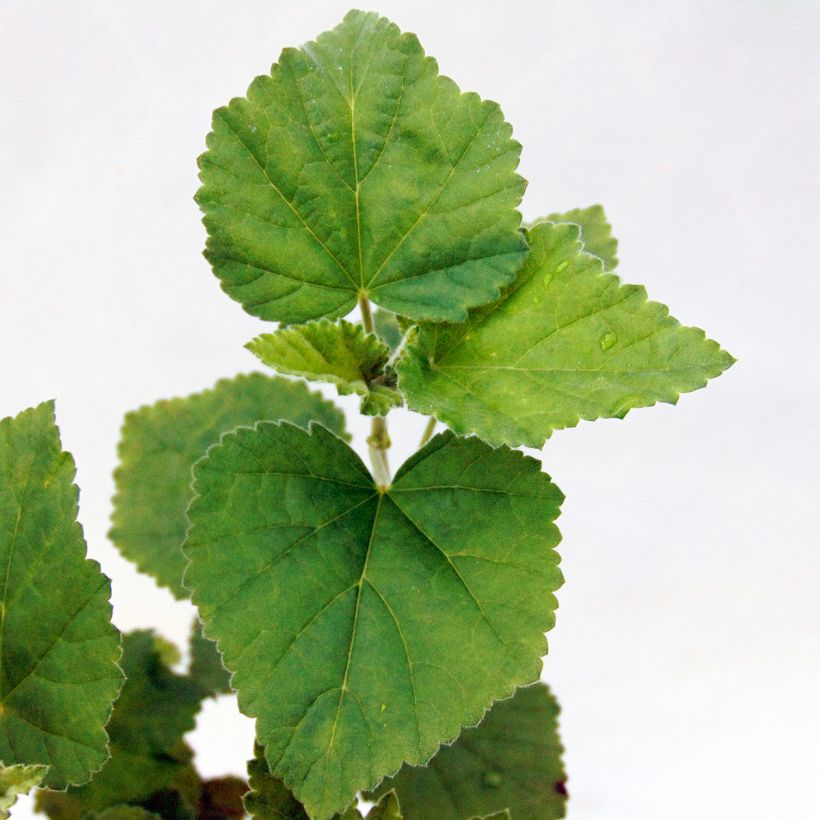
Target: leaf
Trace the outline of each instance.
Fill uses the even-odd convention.
[[[374,312],[373,319],[374,327],[376,334],[385,342],[392,354],[400,345],[404,335],[404,330],[397,315],[389,311],[379,308]]]
[[[230,776],[205,780],[202,785],[200,813],[198,820],[226,820],[233,817],[241,818],[245,816],[243,797],[248,790],[247,784],[239,778]]]
[[[40,765],[25,765],[19,764],[6,766],[0,761],[0,819],[5,820],[10,816],[9,811],[19,796],[27,794],[41,783],[47,772],[47,767]]]
[[[8,767],[18,764],[40,764],[49,766],[44,783],[59,788],[88,780],[108,757],[105,724],[123,678],[116,662],[120,652],[120,636],[111,623],[110,584],[95,561],[86,560],[86,544],[78,518],[78,490],[73,481],[76,469],[71,455],[62,451],[52,401],[0,421],[0,760]]]
[[[534,461],[506,448],[494,450],[478,440],[439,435],[400,468],[389,491],[380,492],[356,453],[320,426],[307,433],[291,425],[263,423],[225,436],[194,468],[195,491],[185,552],[191,562],[185,576],[209,637],[217,639],[243,712],[257,719],[257,731],[273,773],[292,789],[312,817],[327,818],[404,761],[421,763],[467,724],[476,723],[493,700],[538,677],[546,646],[543,633],[554,625],[554,590],[562,583],[555,548],[560,537],[554,523],[563,496]]]
[[[573,223],[578,225],[580,229],[580,238],[583,244],[583,250],[601,259],[605,270],[613,270],[618,264],[617,253],[618,241],[612,234],[612,229],[607,220],[603,207],[599,205],[594,205],[583,209],[579,208],[571,210],[565,213],[553,213],[543,219],[536,220],[536,225],[546,221],[557,223]]]
[[[241,425],[251,425],[262,419],[285,419],[306,428],[313,420],[344,436],[344,416],[331,402],[308,390],[305,385],[285,379],[255,373],[218,381],[214,388],[182,398],[161,401],[126,415],[119,447],[120,464],[115,472],[116,490],[110,536],[123,555],[182,600],[190,593],[180,584],[185,565],[181,550],[187,524],[185,512],[192,495],[190,488],[192,464],[225,432]]]
[[[664,305],[648,301],[643,287],[620,284],[616,275],[602,273],[601,260],[582,251],[576,225],[543,223],[534,228],[530,236],[532,251],[517,280],[496,304],[474,312],[466,324],[423,326],[396,364],[400,388],[411,410],[435,416],[460,434],[474,433],[492,445],[541,447],[554,430],[575,426],[580,419],[623,418],[630,409],[662,402],[676,403],[680,393],[698,389],[731,365],[734,359],[696,328],[681,326]]]
[[[192,752],[182,741],[183,735],[195,727],[194,717],[200,706],[201,690],[194,682],[171,671],[164,663],[153,632],[138,631],[125,635],[122,664],[127,679],[110,720],[111,758],[89,784],[69,789],[65,794],[41,792],[38,796],[37,808],[53,817],[63,817],[63,806],[81,806],[85,812],[98,811],[117,804],[142,802],[169,785],[189,767]]]
[[[271,818],[282,818],[282,820],[310,820],[302,805],[280,779],[272,775],[264,753],[264,747],[257,742],[254,749],[254,758],[248,762],[249,791],[244,798],[245,811],[253,818],[264,820]]]
[[[256,77],[246,95],[215,111],[205,153],[199,158],[202,186],[197,195],[209,236],[205,253],[225,291],[255,317],[291,323],[348,314],[361,294],[390,310],[419,320],[465,320],[467,308],[491,301],[512,279],[526,249],[517,209],[526,183],[516,174],[520,150],[497,104],[460,91],[453,81],[439,75],[436,61],[426,56],[415,35],[401,33],[395,25],[375,14],[352,11],[338,27],[299,49],[285,49],[270,75]]]
[[[390,356],[389,348],[375,335],[366,333],[362,327],[343,320],[334,323],[326,319],[301,325],[284,327],[274,332],[260,335],[245,346],[263,362],[281,373],[334,383],[342,396],[355,393],[363,397],[362,410],[367,414],[383,414],[393,406],[401,404],[401,397],[397,390],[385,383],[385,367]]]
[[[561,756],[563,750],[558,733],[559,705],[543,683],[517,689],[513,697],[496,703],[477,727],[465,729],[454,744],[442,747],[425,767],[404,766],[396,775],[383,781],[375,792],[375,797],[396,791],[405,820],[460,820],[471,817],[507,816],[514,820],[552,820],[565,817],[566,777]]]
[[[371,810],[367,816],[370,820],[403,820],[403,815],[400,808],[396,793],[393,790],[383,795],[378,803]]]
[[[157,814],[150,812],[138,806],[122,805],[114,806],[92,815],[93,820],[154,820],[152,819],[161,820],[161,816]]]
[[[190,663],[189,676],[199,687],[204,697],[215,696],[219,694],[229,694],[233,691],[230,685],[230,673],[225,669],[216,644],[203,636],[201,623],[196,619],[192,628],[190,643]]]

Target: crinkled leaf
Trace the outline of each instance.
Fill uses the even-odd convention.
[[[27,765],[19,764],[6,766],[0,761],[0,820],[6,820],[9,816],[9,811],[19,796],[26,794],[39,785],[43,780],[47,771],[47,766],[37,765]]]
[[[396,364],[400,388],[410,408],[439,418],[459,434],[475,433],[491,444],[542,446],[553,430],[575,426],[580,419],[621,418],[631,409],[661,402],[676,403],[680,393],[699,389],[733,363],[733,358],[696,328],[681,326],[664,305],[649,301],[642,286],[621,285],[616,275],[603,273],[600,259],[582,251],[577,225],[542,223],[530,232],[531,252],[514,285],[494,305],[475,311],[465,325],[424,325]]]
[[[405,761],[421,763],[466,725],[476,722],[492,701],[537,678],[546,646],[543,633],[553,625],[556,602],[551,592],[562,583],[555,548],[560,537],[554,523],[563,496],[534,460],[504,448],[494,450],[478,440],[439,435],[403,465],[388,491],[381,493],[357,455],[343,442],[319,426],[307,433],[292,425],[264,423],[226,436],[194,467],[196,497],[188,513],[192,524],[184,549],[190,561],[186,576],[208,636],[217,639],[243,712],[257,718],[257,731],[274,774],[283,779],[314,817],[327,818],[350,802],[358,789],[371,787]]]
[[[613,270],[618,264],[617,254],[618,240],[613,236],[611,226],[608,222],[602,205],[594,205],[587,208],[578,208],[562,213],[554,213],[542,219],[537,220],[535,224],[543,222],[566,223],[573,223],[578,225],[580,229],[580,237],[585,251],[601,259],[605,270]]]
[[[0,421],[0,760],[5,764],[47,764],[46,785],[58,788],[87,781],[108,757],[105,726],[123,677],[116,663],[120,653],[120,636],[111,623],[110,584],[96,562],[86,559],[86,545],[78,518],[78,489],[73,482],[76,467],[70,454],[62,451],[52,401]]]
[[[201,623],[196,619],[192,628],[190,643],[190,658],[189,677],[200,686],[204,696],[215,696],[219,694],[230,694],[232,690],[230,684],[230,674],[225,668],[215,642],[203,637]]]
[[[187,397],[161,401],[129,413],[125,419],[119,449],[120,464],[115,473],[116,491],[110,536],[123,555],[181,599],[189,595],[181,583],[185,562],[180,549],[187,525],[185,512],[192,495],[190,488],[192,464],[225,432],[241,425],[251,425],[260,420],[287,420],[304,427],[314,420],[344,437],[344,416],[334,405],[298,382],[259,374],[249,374],[219,381],[213,388]]]
[[[396,775],[383,781],[375,792],[377,796],[396,790],[405,820],[460,820],[464,818],[492,816],[509,810],[508,816],[514,820],[551,820],[564,817],[567,795],[565,785],[566,777],[561,757],[563,750],[558,733],[558,704],[544,683],[517,689],[513,697],[496,703],[477,727],[465,729],[454,744],[442,747],[425,767],[404,766]]]
[[[319,321],[285,327],[274,332],[260,335],[246,345],[262,362],[282,373],[335,384],[339,393],[343,395],[355,393],[363,397],[362,408],[369,414],[383,414],[393,406],[401,404],[401,395],[385,381],[385,367],[390,356],[389,348],[375,335],[365,332],[362,326],[342,320],[334,322],[324,319]]]
[[[353,11],[338,27],[299,49],[285,49],[270,75],[256,77],[246,95],[215,111],[207,151],[199,159],[203,188],[196,194],[209,235],[206,254],[226,292],[254,316],[288,323],[349,313],[361,292],[388,309],[419,320],[464,320],[467,308],[496,299],[500,288],[511,281],[526,249],[517,209],[526,183],[516,174],[520,150],[497,104],[460,91],[452,81],[439,75],[436,61],[426,56],[414,34],[402,34],[394,24],[376,14]]]
[[[111,741],[111,758],[87,785],[72,788],[63,794],[39,793],[37,806],[53,817],[61,817],[61,797],[71,805],[81,805],[85,811],[98,811],[117,804],[140,802],[170,785],[189,765],[192,753],[182,740],[184,734],[195,727],[194,717],[199,708],[202,691],[190,678],[177,675],[166,666],[157,647],[153,633],[144,630],[125,635],[122,664],[127,680],[117,701],[108,727]]]

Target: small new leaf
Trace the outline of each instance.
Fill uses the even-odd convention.
[[[96,562],[86,559],[86,545],[78,518],[78,489],[74,483],[75,467],[71,455],[62,451],[52,401],[0,421],[0,759],[8,768],[16,764],[41,764],[49,767],[44,782],[55,789],[87,781],[108,757],[105,725],[123,678],[117,662],[120,652],[120,636],[111,623],[110,584]]]
[[[185,512],[192,496],[190,486],[192,465],[223,433],[241,425],[251,425],[263,419],[284,419],[304,427],[315,421],[344,436],[344,416],[334,405],[302,384],[286,379],[256,373],[219,381],[213,388],[187,397],[161,401],[129,413],[125,419],[119,449],[120,464],[115,472],[116,490],[110,537],[123,555],[181,599],[189,596],[181,582],[185,564],[181,549],[187,523]]]
[[[564,817],[567,794],[565,786],[566,776],[561,757],[563,750],[558,733],[559,705],[543,683],[517,689],[513,697],[496,703],[478,726],[465,729],[454,744],[444,747],[423,767],[404,766],[395,776],[385,779],[374,792],[376,797],[396,791],[405,820],[461,820],[474,817],[509,817],[513,820],[553,820]]]
[[[368,415],[383,415],[392,407],[401,404],[401,395],[387,383],[385,368],[390,356],[389,348],[375,335],[366,333],[362,327],[343,320],[332,322],[325,319],[307,324],[284,327],[272,333],[262,334],[246,345],[262,362],[282,373],[335,384],[339,393],[343,395],[355,393],[363,397],[362,412]]]
[[[19,796],[26,794],[41,783],[47,772],[47,767],[39,765],[25,765],[21,764],[6,766],[0,761],[0,820],[6,820],[10,816],[9,811]]]
[[[663,402],[676,403],[680,393],[699,389],[730,366],[735,360],[699,329],[681,326],[664,305],[648,301],[644,288],[621,284],[615,275],[602,272],[602,260],[583,251],[576,224],[541,223],[530,232],[531,252],[517,279],[496,304],[476,310],[463,325],[424,325],[396,362],[400,388],[410,408],[438,418],[460,434],[475,433],[490,444],[541,447],[555,429],[575,426],[580,419],[621,418],[631,409]]]
[[[197,195],[209,236],[206,254],[225,291],[250,313],[265,319],[294,323],[324,316],[334,318],[349,313],[361,293],[387,309],[417,320],[464,321],[468,308],[491,301],[512,278],[527,249],[517,209],[526,183],[516,173],[520,150],[497,104],[460,91],[453,81],[439,75],[436,61],[426,56],[416,37],[375,14],[353,11],[334,29],[299,49],[285,49],[270,75],[256,77],[246,95],[215,111],[206,151],[199,160],[203,185]]]
[[[291,788],[310,814],[322,820],[348,806],[360,788],[370,788],[404,761],[424,763],[441,743],[455,738],[463,725],[475,724],[492,701],[537,678],[546,646],[543,633],[553,626],[556,601],[551,593],[562,583],[555,548],[560,537],[554,523],[563,496],[534,460],[505,448],[494,450],[480,441],[441,434],[404,464],[387,491],[380,491],[357,455],[342,441],[317,425],[307,433],[292,425],[264,423],[227,435],[194,467],[196,497],[189,511],[191,524],[184,550],[191,562],[185,576],[209,637],[217,639],[243,712],[257,718],[257,731],[273,773]]]

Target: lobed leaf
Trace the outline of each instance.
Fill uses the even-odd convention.
[[[246,345],[262,362],[282,373],[335,384],[339,393],[343,395],[355,393],[363,397],[361,410],[368,415],[384,414],[392,407],[401,404],[401,395],[385,381],[385,370],[391,351],[376,335],[365,332],[362,326],[342,320],[334,322],[325,319],[307,324],[284,327],[272,333],[262,334]]]
[[[333,403],[310,391],[301,383],[255,373],[219,381],[213,388],[187,397],[161,401],[126,415],[119,447],[120,464],[115,472],[116,490],[110,537],[123,555],[181,599],[189,596],[181,582],[185,564],[181,549],[187,525],[185,512],[192,495],[190,487],[192,465],[225,432],[241,425],[251,425],[260,420],[287,420],[304,427],[315,421],[344,437],[344,417]]]
[[[78,490],[74,482],[75,468],[72,456],[62,450],[52,401],[0,421],[0,759],[6,767],[22,764],[49,766],[43,782],[55,788],[86,781],[102,766],[108,756],[105,726],[123,677],[116,663],[120,653],[119,634],[111,623],[110,584],[95,561],[86,559],[86,544],[78,518]]]
[[[515,820],[553,820],[564,817],[567,795],[565,786],[566,776],[561,758],[563,750],[558,733],[559,705],[543,683],[517,689],[512,698],[495,703],[477,727],[466,728],[453,745],[443,746],[425,767],[404,766],[395,776],[385,779],[374,792],[375,797],[396,791],[405,820],[460,820],[473,817],[505,816]]]
[[[205,634],[217,640],[243,712],[257,719],[257,732],[272,772],[290,787],[312,817],[326,818],[343,809],[361,788],[370,788],[405,761],[421,764],[465,725],[477,722],[492,701],[537,678],[546,646],[543,633],[553,625],[556,603],[552,593],[562,582],[555,548],[560,537],[554,523],[563,496],[534,461],[506,448],[494,450],[476,439],[459,439],[448,433],[439,435],[401,467],[388,491],[380,492],[356,453],[321,426],[305,432],[289,424],[262,423],[226,436],[194,467],[196,497],[189,511],[191,524],[184,550],[190,561],[185,579],[204,624]]]
[[[209,236],[205,253],[225,291],[255,317],[291,323],[347,314],[362,294],[387,309],[418,320],[465,320],[467,308],[490,302],[513,277],[526,249],[517,209],[526,183],[516,174],[520,150],[497,104],[460,91],[452,81],[439,75],[436,61],[426,56],[417,39],[376,14],[351,11],[340,25],[299,49],[285,49],[269,75],[256,77],[246,95],[215,111],[206,151],[199,160],[203,185],[197,195]]]
[[[676,403],[680,393],[699,389],[730,366],[735,360],[699,329],[681,326],[664,305],[648,301],[643,287],[622,285],[614,274],[603,273],[601,260],[583,251],[577,225],[542,223],[531,229],[531,252],[516,281],[494,305],[474,311],[464,325],[424,325],[396,363],[400,389],[411,409],[439,418],[459,434],[474,433],[492,445],[541,447],[555,429],[575,426],[580,419],[623,418],[630,409],[662,402]]]

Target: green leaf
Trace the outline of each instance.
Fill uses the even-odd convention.
[[[465,729],[454,744],[442,747],[425,767],[404,766],[396,775],[383,781],[375,792],[376,797],[396,790],[405,820],[459,820],[463,818],[493,816],[497,812],[514,820],[551,820],[564,817],[567,795],[565,787],[566,776],[561,757],[563,750],[558,733],[558,704],[544,683],[517,689],[513,697],[496,703],[477,727]]]
[[[150,812],[138,806],[122,805],[117,805],[109,808],[89,816],[95,820],[151,820],[154,818],[161,820],[161,816],[157,814]]]
[[[229,694],[233,691],[230,685],[230,673],[225,669],[216,644],[203,636],[201,623],[196,619],[192,628],[190,640],[190,663],[189,676],[200,688],[205,697],[221,694]]]
[[[577,208],[564,213],[554,213],[542,219],[537,220],[535,224],[539,224],[543,222],[564,223],[573,223],[578,225],[580,229],[580,238],[583,244],[584,251],[601,259],[605,270],[613,270],[618,264],[617,253],[618,241],[612,234],[612,229],[607,220],[603,207],[599,205],[594,205],[583,209]]]
[[[344,416],[334,405],[299,382],[254,373],[220,381],[213,388],[187,397],[161,401],[132,412],[126,416],[119,448],[120,465],[115,472],[116,491],[110,536],[123,555],[181,599],[189,596],[181,583],[185,562],[180,549],[187,525],[185,513],[192,496],[190,485],[192,464],[226,431],[265,419],[275,420],[284,419],[304,427],[315,421],[344,436]]]
[[[116,662],[120,652],[120,636],[111,623],[110,584],[96,562],[86,559],[86,545],[78,518],[78,489],[73,482],[76,467],[70,454],[62,451],[52,401],[0,421],[0,759],[7,767],[17,764],[47,764],[46,785],[59,788],[86,781],[102,766],[108,756],[105,726],[123,679]]]
[[[546,644],[542,634],[554,624],[555,590],[562,581],[554,548],[561,537],[554,523],[563,496],[534,460],[505,448],[494,450],[477,439],[458,439],[449,433],[438,436],[401,467],[388,491],[380,492],[356,453],[320,426],[306,432],[287,424],[264,423],[225,436],[194,468],[195,490],[185,551],[191,562],[185,576],[209,637],[217,639],[243,712],[257,719],[257,731],[273,773],[285,781],[314,817],[327,818],[404,761],[421,764],[440,744],[456,737],[461,727],[476,722],[493,700],[538,677]]]
[[[19,764],[6,766],[0,761],[0,820],[5,820],[10,816],[9,811],[19,796],[26,794],[41,783],[47,772],[47,767],[40,765],[25,765]]]
[[[264,747],[257,742],[254,749],[254,757],[247,765],[250,791],[244,797],[245,810],[253,818],[264,820],[271,818],[282,818],[282,820],[310,820],[303,806],[281,780],[272,774],[264,754]]]
[[[197,195],[209,236],[206,254],[225,291],[255,317],[292,323],[325,316],[340,317],[351,311],[361,293],[389,310],[420,320],[465,320],[467,308],[491,301],[512,279],[526,249],[517,209],[526,183],[516,174],[520,150],[497,104],[460,91],[453,81],[439,75],[436,61],[426,56],[415,35],[401,33],[395,25],[375,14],[352,11],[338,27],[299,49],[285,49],[270,75],[256,77],[246,95],[215,111],[206,151],[199,160],[203,185]]]
[[[403,815],[401,811],[396,793],[394,791],[390,791],[383,796],[367,815],[370,820],[403,820]]]
[[[474,433],[492,445],[541,447],[555,429],[575,426],[580,419],[621,418],[631,409],[661,402],[676,403],[680,394],[701,388],[735,361],[698,328],[682,327],[664,305],[649,301],[642,286],[621,285],[616,275],[602,273],[601,260],[582,251],[576,225],[542,223],[530,232],[531,252],[515,284],[494,305],[475,311],[465,325],[423,326],[396,364],[400,387],[410,409],[435,416],[460,434]]]
[[[367,414],[383,414],[393,406],[401,405],[401,395],[385,381],[385,367],[390,356],[389,348],[375,335],[366,333],[362,327],[343,320],[335,322],[324,320],[281,328],[274,332],[260,335],[245,346],[264,363],[282,373],[335,384],[339,393],[343,395],[355,393],[363,397],[362,410]]]
[[[195,727],[194,717],[199,708],[202,691],[192,680],[175,674],[165,664],[153,633],[146,631],[136,631],[125,636],[122,663],[127,679],[115,707],[109,726],[111,745],[111,758],[88,784],[70,789],[65,794],[41,792],[38,796],[38,808],[53,817],[62,817],[63,805],[80,806],[88,813],[123,803],[135,803],[148,799],[155,793],[170,786],[189,766],[192,753],[182,741],[183,735]]]
[[[397,315],[389,311],[379,308],[374,312],[373,317],[374,329],[376,333],[385,343],[388,347],[392,354],[400,345],[404,335],[404,330]]]

